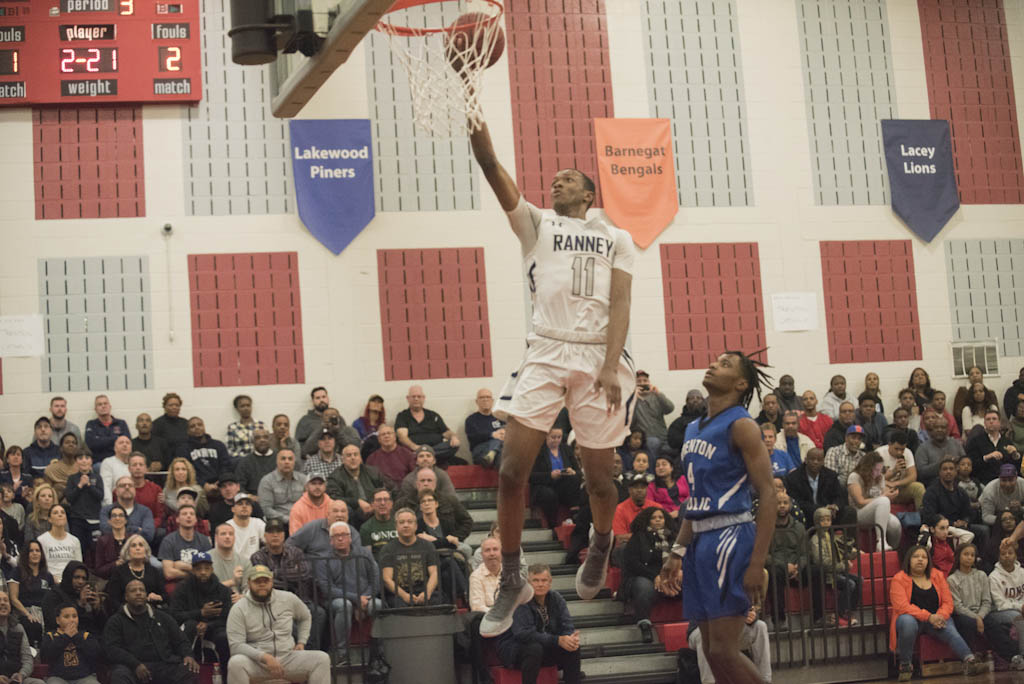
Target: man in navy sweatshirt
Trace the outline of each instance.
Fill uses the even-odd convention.
[[[105,395],[98,395],[95,399],[94,407],[97,417],[88,421],[86,425],[85,436],[86,443],[93,456],[94,462],[97,464],[114,453],[114,444],[119,436],[125,435],[131,439],[131,435],[128,425],[124,420],[113,417],[110,399]]]

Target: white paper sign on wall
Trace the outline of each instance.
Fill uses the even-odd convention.
[[[772,293],[772,302],[774,329],[779,332],[802,331],[818,329],[819,325],[816,293],[811,292]]]
[[[18,316],[0,316],[0,357],[38,357],[44,355],[44,331],[42,315],[36,314]]]

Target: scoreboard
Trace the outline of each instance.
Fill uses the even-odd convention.
[[[199,102],[202,95],[198,0],[0,0],[0,106],[21,106],[34,104]]]

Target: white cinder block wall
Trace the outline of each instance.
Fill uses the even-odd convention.
[[[384,382],[376,258],[376,249],[482,246],[485,251],[494,378],[424,381],[428,404],[460,430],[479,386],[497,389],[522,356],[525,308],[518,247],[493,197],[484,189],[481,212],[381,213],[340,256],[334,256],[309,235],[296,215],[191,217],[184,214],[182,107],[144,107],[146,217],[137,219],[46,221],[34,220],[31,113],[26,109],[0,109],[0,228],[4,251],[0,277],[0,315],[39,313],[37,259],[56,257],[149,255],[154,389],[111,393],[115,414],[133,423],[140,410],[159,415],[161,394],[174,390],[184,397],[183,415],[202,415],[216,438],[235,417],[230,402],[239,391],[254,395],[256,417],[267,421],[276,412],[289,413],[294,424],[309,405],[309,388],[323,384],[349,423],[359,415],[369,394],[382,393],[391,418],[403,408],[408,382]],[[847,375],[850,393],[860,392],[866,372],[878,372],[887,409],[891,410],[914,365],[924,365],[936,386],[950,393],[963,381],[951,379],[951,330],[943,240],[1022,237],[1024,207],[1001,205],[964,206],[932,245],[921,243],[885,206],[825,207],[815,206],[796,10],[793,0],[737,0],[754,202],[749,208],[684,208],[653,245],[638,255],[630,343],[638,365],[651,373],[653,381],[680,405],[687,389],[698,387],[703,371],[668,371],[659,243],[757,241],[759,245],[769,358],[775,374],[793,373],[798,391],[810,388],[823,395],[834,372]],[[306,377],[304,385],[194,388],[186,255],[196,253],[279,251],[298,252]],[[923,350],[921,362],[829,365],[818,241],[833,239],[910,239],[913,243]],[[644,68],[639,0],[606,0],[617,117],[648,117],[647,88],[637,74]],[[900,118],[928,118],[929,110],[917,6],[910,0],[888,0],[888,17]],[[9,445],[29,443],[33,419],[46,413],[49,395],[41,392],[41,358],[3,359],[3,394],[0,398],[0,433]],[[301,115],[312,118],[367,118],[364,54],[359,50]],[[504,59],[488,73],[484,96],[486,113],[500,157],[515,171],[508,73]],[[819,293],[820,329],[796,333],[774,333],[770,303],[772,292],[811,291]],[[1021,0],[1005,0],[1019,119],[1024,119],[1024,10]],[[70,418],[82,426],[92,415],[92,393],[69,393]],[[1001,398],[1024,359],[1005,358],[1002,376],[987,380]],[[160,227],[172,223],[174,234],[165,240]]]

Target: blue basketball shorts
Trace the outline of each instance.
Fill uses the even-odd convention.
[[[725,617],[745,616],[750,608],[750,601],[743,586],[743,577],[748,567],[755,540],[756,526],[752,521],[696,534],[688,549],[682,565],[683,570],[682,587],[684,618],[693,624]]]

